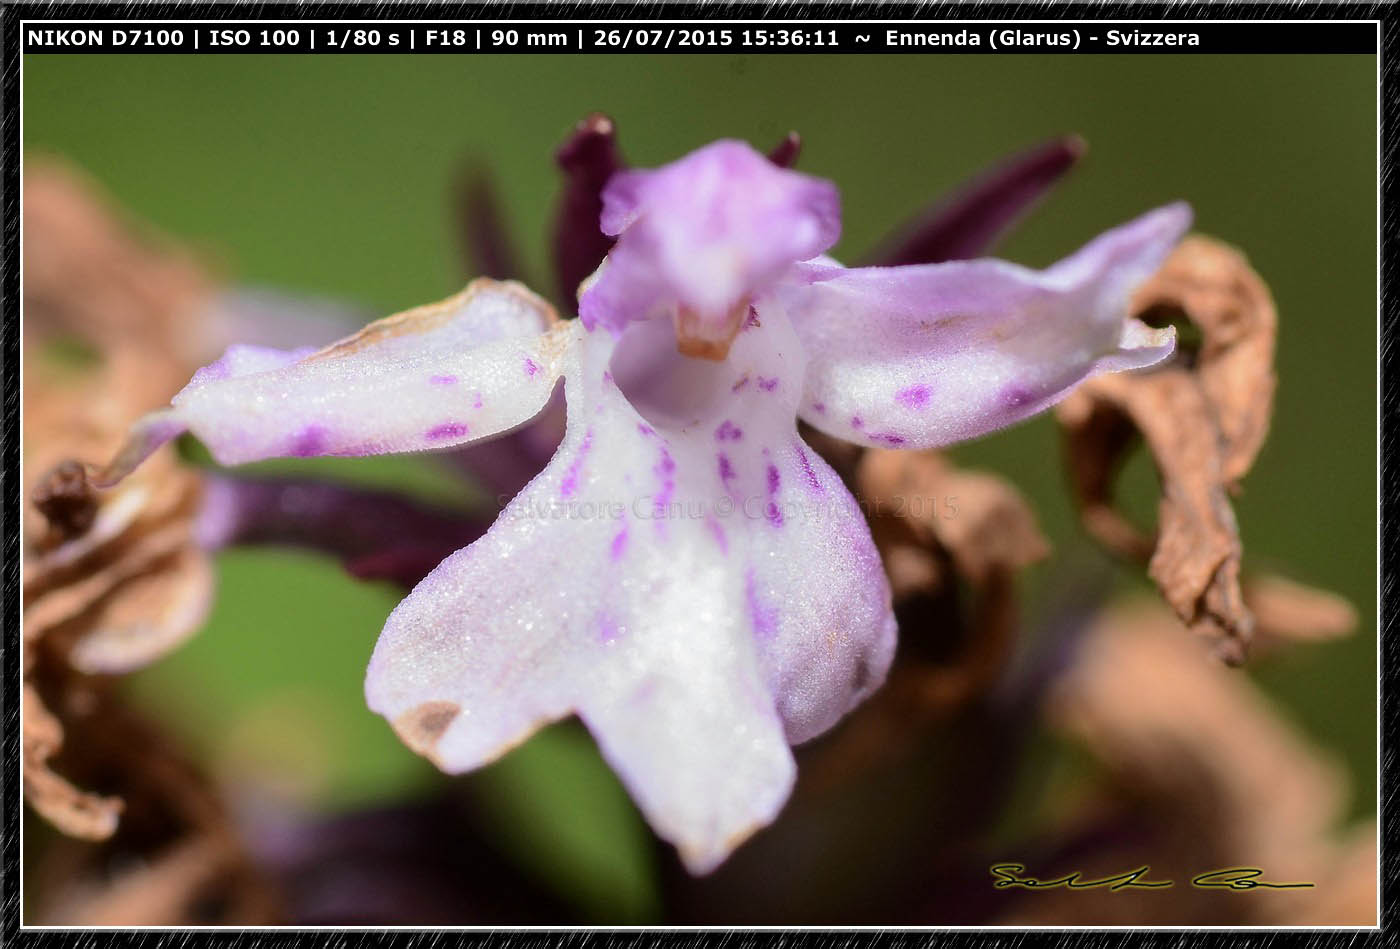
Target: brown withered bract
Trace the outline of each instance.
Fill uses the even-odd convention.
[[[1321,642],[1336,639],[1350,633],[1357,624],[1356,609],[1342,597],[1271,574],[1259,574],[1245,577],[1243,588],[1245,603],[1254,615],[1257,641],[1260,645],[1270,646],[1290,642]]]
[[[1342,821],[1350,790],[1341,764],[1297,728],[1245,675],[1202,660],[1204,642],[1180,634],[1180,622],[1158,604],[1139,600],[1104,610],[1080,642],[1075,661],[1051,689],[1046,717],[1053,730],[1086,748],[1105,772],[1095,791],[1079,787],[1073,797],[1060,803],[1060,840],[1033,853],[1012,854],[1028,864],[1027,874],[1047,881],[1077,870],[1089,881],[1150,864],[1145,880],[1173,880],[1170,889],[1004,891],[1007,909],[999,923],[1091,925],[1370,925],[1376,922],[1375,824],[1367,821],[1347,829]],[[1230,867],[1259,867],[1261,881],[1315,884],[1311,887],[1230,891],[1191,885],[1199,874]]]
[[[1018,618],[1015,577],[1021,569],[1045,557],[1050,549],[1029,506],[1011,484],[989,473],[959,469],[939,453],[872,449],[827,453],[825,438],[812,441],[850,483],[862,505],[889,578],[902,636],[901,652],[885,684],[832,740],[819,759],[807,763],[809,786],[818,786],[910,749],[924,728],[947,718],[998,683],[1014,647]]]
[[[212,592],[212,571],[191,537],[200,491],[199,478],[166,453],[114,491],[94,491],[84,463],[107,458],[121,443],[131,419],[164,403],[192,372],[204,347],[195,315],[212,290],[206,278],[186,255],[145,243],[107,210],[90,185],[74,172],[53,162],[31,161],[25,179],[23,460],[25,493],[23,595],[25,695],[24,710],[25,796],[33,808],[66,833],[90,839],[108,838],[116,827],[121,801],[81,791],[50,769],[53,758],[82,753],[70,729],[68,693],[102,686],[103,678],[145,665],[182,641],[201,624]]]
[[[187,761],[178,746],[151,721],[137,715],[110,690],[91,682],[76,684],[61,695],[61,711],[82,743],[74,756],[63,755],[64,770],[86,785],[100,783],[125,803],[108,837],[98,842],[65,838],[54,839],[41,848],[28,877],[34,885],[33,918],[38,923],[56,925],[163,925],[268,924],[281,920],[279,902],[261,873],[253,865],[215,784]]]
[[[1147,561],[1149,573],[1174,611],[1190,628],[1216,637],[1217,653],[1229,663],[1242,662],[1256,624],[1241,589],[1241,541],[1229,497],[1253,462],[1267,433],[1275,384],[1273,357],[1277,318],[1270,292],[1240,252],[1212,239],[1194,235],[1186,239],[1137,294],[1133,309],[1150,322],[1181,315],[1200,331],[1199,347],[1182,346],[1176,358],[1163,368],[1130,374],[1108,374],[1086,382],[1056,409],[1065,434],[1071,484],[1086,528],[1103,544],[1123,556]],[[1127,452],[1140,434],[1151,454],[1162,484],[1156,537],[1149,537],[1114,506],[1113,483]]]

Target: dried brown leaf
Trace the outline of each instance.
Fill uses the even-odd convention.
[[[34,883],[36,920],[51,925],[111,925],[267,924],[280,921],[271,891],[249,860],[230,815],[213,784],[190,764],[162,731],[124,706],[100,681],[78,681],[66,690],[60,711],[67,731],[84,737],[83,745],[64,751],[65,766],[86,782],[99,782],[126,801],[119,827],[98,844],[61,840],[51,842],[37,857],[30,879]]]
[[[902,636],[900,656],[883,687],[804,768],[804,788],[821,788],[909,750],[924,728],[948,717],[996,684],[1013,650],[1017,619],[1016,572],[1047,555],[1049,547],[1028,505],[1015,489],[997,476],[958,468],[937,453],[871,449],[854,453],[843,449],[837,458],[860,499],[890,580]],[[964,594],[972,599],[967,607],[959,603]]]
[[[1156,371],[1101,376],[1083,384],[1056,411],[1065,432],[1070,480],[1086,529],[1107,547],[1125,557],[1148,560],[1148,571],[1169,604],[1188,627],[1215,637],[1218,654],[1231,663],[1241,662],[1255,626],[1240,587],[1241,542],[1229,497],[1253,461],[1267,433],[1275,382],[1272,364],[1277,315],[1267,288],[1238,251],[1206,237],[1189,237],[1136,295],[1134,311],[1147,318],[1182,314],[1201,331],[1200,349],[1181,353],[1173,363]],[[1113,484],[1128,450],[1140,434],[1153,458],[1162,486],[1155,539],[1137,528],[1114,505]]]
[[[1245,578],[1243,592],[1246,603],[1255,616],[1257,633],[1262,638],[1303,642],[1332,640],[1347,635],[1356,627],[1357,615],[1351,604],[1342,597],[1274,575],[1256,575]]]
[[[120,799],[82,792],[50,769],[48,761],[62,749],[63,730],[57,719],[45,706],[37,690],[26,682],[24,687],[23,718],[24,798],[39,814],[64,833],[81,839],[98,840],[109,837],[115,830],[123,804]]]
[[[205,622],[212,600],[213,574],[207,558],[203,553],[187,545],[150,571],[134,578],[120,588],[120,595],[109,598],[97,610],[84,631],[73,641],[68,658],[74,668],[87,674],[123,674],[147,665],[181,644]]]
[[[1083,925],[1325,924],[1343,921],[1358,925],[1373,921],[1376,869],[1373,826],[1337,835],[1349,791],[1345,772],[1326,750],[1314,743],[1241,672],[1200,661],[1206,644],[1181,634],[1181,623],[1158,605],[1140,601],[1106,611],[1084,636],[1074,665],[1056,682],[1049,696],[1047,718],[1052,728],[1088,749],[1107,775],[1098,794],[1079,794],[1078,820],[1061,821],[1059,826],[1112,827],[1117,814],[1119,832],[1084,833],[1034,873],[1044,879],[1079,869],[1089,879],[1151,864],[1150,880],[1174,879],[1170,890],[1116,891],[1113,899],[1085,901],[1082,893],[1050,892],[1028,896],[1004,922]],[[1198,874],[1225,867],[1259,867],[1271,882],[1313,882],[1316,887],[1238,894],[1199,889],[1188,882]]]
[[[1019,493],[1001,478],[981,472],[958,469],[937,453],[872,449],[865,452],[857,468],[856,481],[860,494],[877,519],[895,521],[911,539],[926,547],[935,544],[950,553],[959,575],[974,584],[984,584],[995,570],[1018,570],[1043,558],[1050,551],[1031,510]]]
[[[34,161],[27,168],[25,184],[23,462],[25,484],[23,600],[24,740],[26,751],[26,795],[36,810],[65,832],[91,839],[112,835],[122,805],[118,798],[85,793],[54,772],[52,761],[62,747],[63,768],[84,756],[90,738],[65,730],[90,727],[86,719],[48,712],[34,683],[43,682],[44,698],[58,708],[86,687],[79,672],[123,673],[154,660],[182,641],[202,622],[211,589],[210,569],[194,543],[192,526],[200,495],[200,479],[164,452],[114,491],[94,491],[82,462],[109,457],[123,441],[129,421],[170,398],[206,354],[207,335],[198,316],[212,289],[189,255],[152,242],[119,219],[80,174],[52,162]]]

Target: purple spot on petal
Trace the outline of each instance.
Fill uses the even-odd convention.
[[[741,429],[730,420],[726,420],[715,430],[715,438],[719,441],[738,441],[743,437],[743,433]]]
[[[607,370],[604,370],[602,378],[605,383],[613,383],[613,376],[611,372]]]
[[[746,601],[750,619],[754,632],[760,639],[769,640],[776,634],[778,626],[778,615],[776,607],[764,603],[759,596],[754,572],[750,569],[746,574]]]
[[[429,380],[430,384],[438,386],[446,386],[456,384],[458,380],[455,375],[432,375]]]
[[[851,427],[855,429],[861,429],[864,425],[863,419],[859,416],[853,416],[850,421]]]
[[[1000,395],[1000,399],[1005,406],[1012,409],[1024,407],[1034,401],[1035,397],[1031,390],[1018,384],[1013,384],[1003,389]]]
[[[612,614],[604,613],[598,617],[599,641],[604,644],[614,641],[622,634],[622,628]]]
[[[322,453],[328,440],[328,430],[322,425],[313,424],[306,427],[295,436],[289,454],[295,457],[312,457]]]
[[[437,425],[425,432],[425,439],[432,441],[461,437],[467,435],[469,431],[467,424],[456,422],[445,422]]]
[[[779,378],[763,377],[759,377],[758,382],[759,388],[767,392],[772,392],[779,386]]]
[[[712,516],[706,520],[707,525],[720,548],[722,553],[728,554],[728,546],[727,537],[720,522]]]
[[[757,328],[761,326],[759,318],[755,308],[750,306],[746,320],[743,329],[753,328]]]
[[[811,406],[818,414],[826,414],[827,409],[823,402],[816,402]]]
[[[775,526],[781,526],[783,522],[783,517],[777,503],[777,497],[781,481],[779,470],[774,464],[768,464],[767,469],[767,489],[768,501],[765,512],[767,519]]]
[[[483,400],[481,393],[479,391],[474,394],[473,405],[474,410],[482,408]]]
[[[801,468],[810,487],[817,493],[823,493],[823,489],[817,474],[806,452],[802,446],[798,445],[796,450]]]
[[[610,546],[610,558],[614,563],[621,559],[625,552],[628,540],[628,533],[627,528],[623,527],[614,537]]]
[[[676,467],[674,460],[667,449],[663,446],[660,451],[660,458],[653,470],[660,480],[660,488],[654,500],[654,509],[658,516],[664,516],[674,494],[675,484],[674,474]]]
[[[928,384],[917,384],[904,388],[895,394],[895,401],[904,406],[917,409],[926,407],[930,400],[932,389]]]
[[[563,478],[560,485],[560,498],[570,498],[577,492],[580,472],[585,459],[591,449],[593,437],[592,428],[586,431],[577,453],[572,461]]]
[[[655,435],[655,430],[650,426],[644,423],[638,423],[637,427],[640,434],[648,437]]]
[[[533,361],[530,357],[525,357],[523,366],[525,374],[529,377],[533,377],[541,371],[539,365]]]
[[[729,484],[736,476],[736,475],[730,460],[727,455],[722,453],[718,455],[718,469],[721,480],[727,488]]]

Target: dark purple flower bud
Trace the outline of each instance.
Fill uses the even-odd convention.
[[[800,154],[802,143],[801,137],[797,132],[791,131],[769,152],[767,157],[771,163],[782,168],[792,168]]]
[[[1065,174],[1085,152],[1088,146],[1080,137],[1071,135],[1048,142],[1017,155],[956,189],[944,199],[894,232],[867,259],[872,266],[896,266],[975,258],[985,253],[1021,219],[1025,212]]]
[[[556,161],[566,177],[559,203],[552,236],[555,272],[560,300],[566,304],[565,309],[572,312],[579,284],[599,266],[615,241],[601,231],[602,192],[612,175],[626,166],[616,146],[615,126],[611,118],[595,112],[582,121],[556,154]]]
[[[497,279],[519,278],[522,274],[518,257],[508,235],[491,176],[484,166],[468,165],[459,175],[456,190],[457,216],[461,246],[466,253],[464,272],[473,276],[485,276]]]

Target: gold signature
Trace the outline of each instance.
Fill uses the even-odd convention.
[[[1111,891],[1133,888],[1154,889],[1174,886],[1173,880],[1144,880],[1151,868],[1146,865],[1117,874],[1090,880],[1084,879],[1082,872],[1076,871],[1055,879],[1043,880],[1025,875],[1027,867],[1018,863],[992,865],[990,872],[995,878],[994,886],[999,889],[1014,887],[1030,889],[1107,889]],[[1311,882],[1278,883],[1259,879],[1264,872],[1261,868],[1247,867],[1232,867],[1208,871],[1197,875],[1189,882],[1197,888],[1238,890],[1304,888],[1316,886]]]

